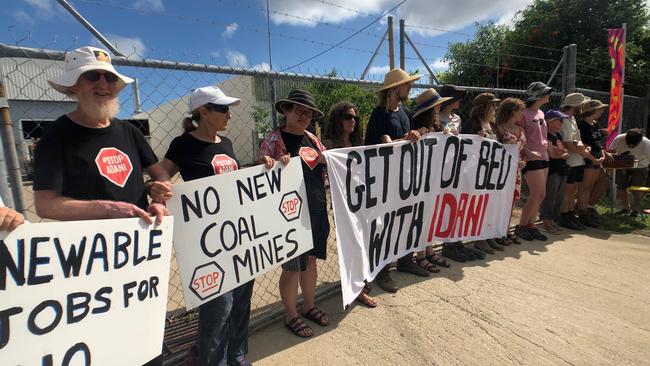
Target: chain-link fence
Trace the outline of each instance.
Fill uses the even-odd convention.
[[[191,89],[208,85],[217,85],[227,94],[241,99],[241,104],[233,109],[229,128],[225,134],[232,140],[235,153],[244,166],[254,164],[260,142],[274,125],[273,100],[287,95],[290,89],[298,87],[310,90],[315,96],[319,108],[326,112],[336,102],[347,99],[358,105],[364,126],[375,104],[375,93],[381,83],[377,81],[356,80],[337,77],[273,72],[261,70],[123,57],[117,57],[112,61],[120,67],[120,72],[137,79],[136,83],[122,91],[120,117],[138,127],[147,138],[158,158],[164,156],[171,140],[182,133],[181,121],[187,112],[187,99]],[[9,187],[13,190],[20,189],[24,195],[27,218],[34,223],[42,221],[36,214],[33,203],[32,181],[33,169],[33,152],[44,127],[63,114],[76,109],[76,102],[52,90],[47,84],[47,79],[63,72],[64,52],[4,45],[0,44],[0,76],[6,88],[8,102],[13,123],[13,131],[23,182],[22,188]],[[168,305],[168,321],[165,340],[165,355],[177,354],[193,345],[196,334],[196,315],[185,311],[182,287],[175,256],[171,263]],[[282,314],[278,288],[279,268],[257,279],[252,301],[252,328],[258,327]],[[319,262],[319,295],[331,293],[338,289],[339,269],[333,228],[328,241],[328,260]],[[625,128],[632,126],[644,126],[647,119],[647,99],[634,97],[625,97]],[[524,98],[525,90],[469,87],[467,101],[482,92],[491,92],[501,98],[512,97]],[[4,155],[0,151],[0,176],[3,188],[0,192],[3,199],[11,206],[11,197],[7,188],[7,173]],[[609,94],[586,90],[580,90],[586,94],[606,101]],[[461,107],[460,113],[464,120],[468,118],[471,103],[465,102]],[[426,88],[434,86],[417,83],[412,92],[413,97]],[[561,97],[560,93],[553,93],[550,106],[559,107]],[[319,134],[323,120],[312,127]],[[334,228],[333,217],[330,213],[330,225]],[[182,179],[176,175],[172,181],[177,182]]]

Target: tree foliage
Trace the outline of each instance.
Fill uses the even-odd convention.
[[[499,54],[499,67],[498,78],[500,86],[521,87],[535,80],[547,80],[562,55],[562,48],[574,42],[577,46],[577,87],[609,91],[610,63],[607,40],[607,28],[621,28],[623,23],[627,22],[626,94],[645,95],[650,85],[650,39],[649,14],[646,2],[637,0],[537,0],[517,15],[514,25],[509,28],[493,24],[478,25],[475,38],[465,43],[451,44],[445,59],[450,62],[450,69],[442,76],[445,82],[469,85],[495,86],[497,78],[495,54]],[[559,86],[559,74],[554,80],[554,86]]]

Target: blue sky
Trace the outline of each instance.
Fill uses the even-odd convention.
[[[151,58],[225,65],[233,65],[266,68],[269,62],[267,34],[266,0],[136,0],[73,0],[69,2],[125,54]],[[292,66],[320,52],[365,26],[400,2],[395,0],[270,0],[273,68],[279,70]],[[405,19],[408,33],[430,65],[439,71],[447,66],[440,61],[449,42],[464,41],[474,32],[474,22],[492,21],[506,23],[532,0],[468,0],[454,1],[408,0],[392,13],[395,19],[396,55],[398,36],[398,19]],[[0,43],[65,50],[96,42],[93,36],[86,30],[54,0],[5,0],[2,12],[7,26],[0,30]],[[368,62],[386,27],[384,18],[342,45],[289,71],[323,74],[335,66],[341,76],[358,77]],[[386,42],[374,64],[375,78],[381,78],[388,65],[388,48]],[[407,70],[425,70],[412,51],[407,47]],[[454,31],[442,32],[436,29]]]

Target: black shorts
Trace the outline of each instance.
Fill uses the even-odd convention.
[[[570,167],[568,168],[568,172],[566,184],[570,184],[581,183],[584,179],[584,165],[579,165],[581,166]]]
[[[531,160],[533,161],[528,161],[522,171],[522,175],[526,174],[529,171],[539,170],[548,168],[550,163],[546,160]]]
[[[600,169],[602,168],[601,165],[595,165],[591,160],[585,159],[585,166],[584,164],[585,169]]]
[[[326,210],[319,212],[310,212],[311,225],[313,244],[313,248],[297,257],[282,264],[282,268],[287,271],[296,272],[301,272],[306,270],[308,257],[310,255],[314,256],[319,259],[324,260],[327,258],[327,240],[329,235],[330,227],[328,213]]]

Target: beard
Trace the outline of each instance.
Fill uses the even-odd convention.
[[[108,120],[114,118],[119,113],[120,107],[119,101],[117,97],[99,103],[95,98],[91,97],[85,98],[78,98],[78,107],[87,116],[95,120]]]

